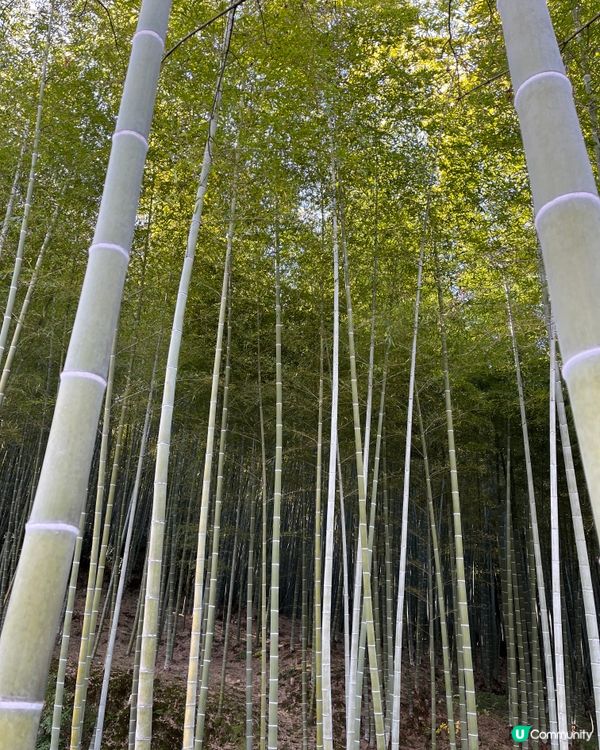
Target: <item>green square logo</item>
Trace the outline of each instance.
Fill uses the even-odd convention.
[[[511,735],[512,739],[518,743],[522,743],[527,741],[532,727],[528,725],[517,725],[512,728]]]

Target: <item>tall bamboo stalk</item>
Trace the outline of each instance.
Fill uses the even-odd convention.
[[[226,313],[227,305],[233,242],[233,229],[230,225],[227,242],[224,267],[211,385],[201,497],[200,502],[200,515],[198,525],[198,537],[193,590],[192,623],[187,681],[183,744],[184,750],[191,750],[194,743],[197,705],[200,647],[204,609],[206,552],[208,529],[208,518],[212,479],[212,468],[216,427],[216,415]],[[230,20],[228,27],[233,24]]]
[[[276,430],[272,530],[270,610],[269,694],[267,750],[278,750],[278,697],[279,675],[279,623],[280,537],[283,448],[282,379],[282,357],[281,353],[282,339],[279,245],[279,239],[276,235],[275,242],[275,357],[276,375],[275,379],[276,393],[276,407],[275,424]]]
[[[159,341],[156,353],[151,379],[139,450],[135,479],[127,512],[126,536],[120,566],[120,571],[115,603],[106,650],[104,664],[104,670],[93,741],[93,750],[100,750],[102,741],[109,685],[121,606],[127,574],[138,501],[142,477],[142,473],[150,429],[155,381],[160,345]]]
[[[366,484],[364,471],[363,452],[359,406],[354,330],[348,259],[343,222],[343,206],[340,204],[341,220],[341,244],[342,248],[347,317],[348,344],[350,364],[355,456],[358,492],[359,518],[359,553],[356,560],[360,559],[363,591],[363,619],[366,631],[370,672],[371,690],[375,723],[377,750],[384,750],[385,742],[385,731],[383,717],[383,705],[373,613],[372,587],[368,533]],[[351,719],[348,723],[350,736],[347,744],[359,742],[359,734],[356,730],[356,721],[360,722],[360,708],[354,708]],[[351,706],[353,700],[360,701],[362,694],[362,686],[354,672],[351,658],[351,680],[354,680],[355,696],[350,698]]]
[[[600,639],[598,621],[590,563],[576,478],[572,449],[560,376],[557,371],[556,376],[556,399],[558,419],[571,511],[583,600],[588,645],[595,707],[596,727],[600,726]]]
[[[54,27],[55,0],[51,0],[50,5],[38,94],[30,167],[19,237],[10,285],[0,332],[0,363],[3,359],[5,351],[16,298],[28,231],[30,214],[32,205],[34,188],[36,180],[36,168],[39,155],[39,148],[44,97],[47,79],[49,58]]]
[[[505,534],[505,550],[506,618],[507,668],[508,696],[508,709],[509,720],[512,726],[519,724],[517,682],[517,659],[516,655],[513,592],[512,578],[513,574],[512,550],[511,469],[510,423],[509,426],[506,453],[506,511]]]
[[[228,17],[220,66],[208,126],[208,131],[193,212],[188,234],[186,250],[182,269],[170,338],[158,434],[151,526],[148,545],[149,549],[141,648],[140,675],[137,700],[136,750],[150,747],[151,737],[153,690],[157,643],[160,587],[164,541],[168,472],[171,441],[171,432],[179,357],[188,294],[210,171],[212,164],[225,67],[233,27],[235,10]],[[186,719],[184,733],[184,747],[188,750],[192,748],[196,682],[194,678],[194,699],[186,710]]]
[[[7,355],[5,360],[0,378],[0,407],[4,403],[6,389],[17,347],[24,324],[25,319],[33,294],[43,260],[46,252],[51,240],[61,209],[60,203],[58,203],[53,214],[42,244],[40,248],[33,272],[27,286],[27,290],[20,309],[16,325],[14,329]]]
[[[424,241],[422,241],[419,255],[413,325],[407,408],[404,461],[404,470],[399,571],[396,617],[394,657],[394,674],[392,690],[392,705],[391,744],[392,750],[398,750],[400,740],[401,680],[404,606],[406,571],[406,559],[408,543],[408,511],[410,492],[410,473],[412,438],[415,379],[421,290],[424,254]]]
[[[26,121],[21,138],[21,145],[10,193],[6,208],[5,214],[0,232],[0,256],[2,253],[4,246],[10,227],[14,203],[17,196],[23,162],[28,143],[30,122]]]
[[[437,275],[437,288],[439,308],[440,331],[446,412],[448,447],[451,487],[456,569],[456,586],[457,624],[460,637],[459,649],[462,656],[463,667],[459,676],[464,681],[468,742],[468,750],[477,750],[479,741],[473,665],[464,560],[461,512],[454,432],[445,319],[441,282],[438,270]]]
[[[253,694],[253,608],[254,586],[254,557],[256,514],[256,497],[253,489],[250,500],[249,542],[248,546],[247,569],[246,610],[246,709],[245,742],[246,750],[253,750],[254,743],[253,714],[254,699]]]
[[[213,531],[210,572],[210,578],[207,607],[207,624],[205,630],[203,656],[196,721],[194,747],[199,750],[204,746],[204,732],[214,631],[218,576],[222,502],[227,438],[229,386],[231,370],[231,300],[229,300],[224,382],[222,400],[222,412],[219,443],[214,510],[212,523]],[[227,242],[232,244],[235,224],[236,194],[234,186],[230,204],[230,215]],[[223,652],[223,666],[226,659],[230,612],[234,580],[232,575],[229,590],[225,641]],[[231,567],[233,572],[235,568],[237,549],[237,531],[239,527],[239,514],[236,525],[236,540],[234,544]]]
[[[543,565],[540,544],[536,502],[525,403],[520,361],[515,332],[508,286],[505,286],[505,290],[509,331],[513,353],[521,419],[530,515],[535,568],[535,574],[539,605],[539,616],[541,624],[547,689],[547,697],[550,731],[558,732],[558,719],[557,712],[551,637],[543,570]]]
[[[314,527],[314,576],[313,599],[314,623],[314,639],[313,650],[314,672],[313,683],[315,694],[316,750],[323,750],[323,719],[322,656],[322,629],[323,623],[322,616],[323,585],[322,576],[322,472],[323,437],[323,405],[324,383],[324,337],[323,326],[321,322],[320,333],[319,366],[319,381],[317,415],[317,428]]]
[[[419,399],[418,391],[415,390],[415,400],[423,459],[429,522],[435,573],[435,584],[440,622],[440,630],[442,646],[442,657],[443,661],[449,743],[451,750],[456,750],[456,736],[454,718],[451,659],[446,611],[446,607],[438,531],[433,500],[427,443]]]
[[[535,224],[541,244],[563,362],[562,373],[568,387],[597,530],[600,530],[600,422],[597,418],[597,405],[600,401],[600,309],[600,266],[597,261],[600,250],[600,199],[573,100],[571,83],[567,77],[545,0],[499,0],[498,5],[501,17],[509,66],[530,178],[535,210]]]
[[[85,495],[108,368],[110,349],[115,333],[133,233],[167,23],[171,0],[143,0],[123,92],[96,229],[62,377],[35,500],[26,532],[0,642],[0,749],[5,750],[27,750],[34,747],[44,697],[49,666],[59,622]],[[41,591],[37,582],[42,568],[45,572],[45,586]]]
[[[550,363],[549,382],[549,411],[550,479],[551,560],[552,570],[552,617],[557,709],[560,738],[559,743],[560,750],[568,750],[569,743],[566,738],[567,730],[567,715],[564,658],[563,649],[563,631],[561,597],[561,584],[560,561],[558,485],[557,464],[556,405],[556,342],[553,330],[552,320],[549,324]]]
[[[339,259],[338,220],[334,189],[334,196],[332,208],[333,256],[333,320],[332,343],[331,396],[330,432],[326,526],[325,553],[325,566],[323,582],[322,645],[322,681],[323,750],[333,750],[333,718],[331,668],[331,628],[333,557],[336,482],[337,478],[339,379]],[[335,173],[332,164],[333,184],[335,188]]]

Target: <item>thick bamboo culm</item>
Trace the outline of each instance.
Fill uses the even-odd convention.
[[[133,39],[131,55],[112,146],[100,208],[81,295],[59,388],[54,415],[36,495],[25,536],[0,642],[0,749],[5,750],[28,750],[34,747],[45,694],[49,667],[61,616],[93,453],[97,427],[105,388],[111,347],[116,329],[135,221],[171,0],[144,0]],[[45,587],[39,591],[38,578],[41,569],[45,570]]]
[[[597,530],[600,530],[600,423],[597,417],[597,405],[600,401],[600,224],[600,200],[573,100],[571,83],[567,77],[545,0],[499,0],[498,7],[501,16],[509,66],[527,162],[535,211],[535,224],[542,249],[556,327],[563,361],[562,374],[567,383]]]

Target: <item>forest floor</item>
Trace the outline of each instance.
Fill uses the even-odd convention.
[[[223,652],[223,627],[221,619],[216,622],[207,713],[206,750],[237,750],[244,747],[245,719],[245,614],[242,613],[241,631],[234,614],[230,628],[223,703],[220,713],[218,709]],[[165,639],[158,650],[153,719],[153,750],[177,750],[181,743],[186,684],[190,621],[181,617],[171,663],[165,668]],[[127,653],[134,621],[137,597],[132,593],[123,602],[113,663],[102,747],[106,750],[127,749],[133,654]],[[302,750],[302,717],[301,713],[302,663],[299,622],[296,624],[292,649],[292,620],[283,616],[280,620],[279,744],[280,750]],[[423,750],[431,747],[430,677],[428,662],[418,670],[407,661],[404,667],[401,734],[403,750]],[[480,689],[478,693],[480,748],[512,748],[505,714],[506,695],[487,692]],[[77,600],[73,621],[66,680],[63,720],[60,747],[68,747],[72,703],[84,603],[84,593]],[[334,706],[334,738],[344,737],[344,667],[343,644],[336,643],[332,653],[332,679]],[[104,657],[109,630],[105,624],[91,672],[87,706],[96,706],[101,688]],[[54,662],[37,748],[43,750],[49,747],[57,658]],[[443,682],[440,674],[437,686],[437,750],[448,748],[448,740]],[[254,644],[254,732],[258,738],[260,693],[260,644]],[[95,711],[87,710],[83,747],[88,748],[93,729]],[[314,719],[310,719],[308,747],[314,747]],[[372,747],[366,737],[362,739],[361,749]],[[310,665],[311,653],[308,649],[307,660]]]

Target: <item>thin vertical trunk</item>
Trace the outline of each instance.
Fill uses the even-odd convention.
[[[556,376],[556,400],[559,426],[567,484],[569,495],[579,571],[581,582],[588,645],[595,707],[596,727],[600,727],[600,639],[596,606],[588,551],[577,485],[574,462],[560,377],[557,371]]]
[[[446,412],[448,447],[453,515],[456,570],[456,603],[460,636],[459,648],[462,653],[463,668],[458,676],[464,680],[466,705],[466,712],[469,750],[476,750],[479,745],[477,713],[470,631],[464,561],[461,512],[454,433],[453,418],[443,299],[438,269],[437,274],[437,287],[440,317],[440,329]]]
[[[216,601],[217,595],[220,534],[222,502],[228,419],[228,407],[230,372],[231,334],[231,302],[229,298],[229,310],[228,314],[225,367],[222,402],[222,413],[217,468],[217,479],[214,503],[214,513],[212,522],[213,532],[207,612],[207,625],[204,638],[204,648],[197,709],[194,746],[196,750],[201,750],[204,744],[204,732],[214,631]],[[229,226],[227,236],[227,254],[230,258],[235,226],[236,198],[236,187],[234,182],[230,204]],[[232,573],[235,567],[238,544],[234,544],[232,563]],[[230,603],[227,612],[226,634],[228,638],[229,630]],[[234,579],[232,574],[229,592],[229,601],[231,603]],[[223,654],[223,664],[225,664],[227,648],[225,643]],[[239,524],[239,516],[236,528],[236,543]],[[238,501],[238,510],[242,506]]]
[[[283,428],[282,421],[282,364],[281,347],[282,343],[281,330],[282,326],[281,317],[280,282],[279,239],[276,235],[275,242],[275,318],[276,336],[275,355],[276,377],[276,412],[275,421],[276,429],[273,506],[271,573],[270,604],[270,638],[268,732],[267,744],[268,750],[278,750],[278,696],[279,674],[279,596],[280,566],[280,521],[281,515]]]
[[[233,27],[235,10],[228,17],[219,72],[208,126],[208,130],[194,208],[189,230],[185,256],[181,274],[169,345],[158,435],[151,525],[150,530],[148,566],[147,571],[139,683],[135,750],[143,750],[150,747],[152,730],[152,707],[158,631],[160,584],[162,575],[168,474],[171,440],[171,432],[179,357],[188,294],[210,171],[212,164],[225,67]],[[191,750],[193,741],[193,727],[195,710],[196,678],[188,684],[188,695],[184,727],[184,749]],[[192,641],[200,635],[192,634]],[[193,691],[193,700],[188,696]],[[220,303],[223,308],[224,297]]]
[[[60,203],[56,207],[40,249],[34,268],[33,272],[28,284],[27,289],[17,320],[0,379],[0,407],[4,402],[7,385],[20,336],[23,329],[24,323],[45,254],[53,234],[60,211]]]
[[[314,589],[313,593],[314,635],[313,655],[315,668],[313,677],[315,696],[316,730],[316,750],[323,750],[323,699],[322,676],[322,599],[323,593],[322,584],[322,465],[323,405],[324,375],[324,332],[321,324],[320,339],[319,376],[316,460],[314,531]]]
[[[589,70],[589,62],[583,41],[581,40],[579,60],[583,73],[583,82],[587,100],[586,102],[589,116],[591,135],[594,147],[594,153],[599,176],[600,174],[600,126],[598,118],[598,111],[595,93],[592,86],[592,79]],[[580,16],[580,7],[578,3],[573,10],[573,16],[576,29],[581,29]]]
[[[110,421],[116,354],[116,338],[113,343],[106,391],[98,467],[98,472],[91,547],[82,627],[81,631],[72,717],[70,747],[76,749],[80,747],[85,705],[85,697],[88,676],[87,671],[89,664],[88,658],[93,637],[92,630],[92,615],[101,541],[101,530],[103,517],[107,459],[110,430]]]
[[[508,287],[505,285],[509,331],[514,359],[520,410],[525,458],[530,515],[539,608],[539,614],[541,622],[545,669],[546,673],[547,696],[550,731],[558,732],[558,723],[551,638],[544,580],[535,495],[525,403],[519,356],[513,320]],[[556,746],[555,739],[552,746]]]
[[[84,510],[81,515],[79,526],[80,531],[77,537],[68,589],[67,601],[63,623],[60,652],[57,673],[51,734],[50,750],[58,750],[59,746],[60,733],[64,695],[65,681],[73,615],[81,553],[85,528],[86,511]]]
[[[430,531],[434,564],[438,609],[440,620],[440,628],[444,674],[449,742],[451,750],[456,750],[451,661],[446,612],[446,607],[439,542],[432,491],[427,444],[418,394],[415,390],[415,402],[416,406],[423,460]]]
[[[261,581],[260,600],[261,622],[261,686],[260,717],[260,731],[259,744],[260,750],[265,750],[267,738],[267,703],[268,699],[267,674],[267,557],[268,553],[267,542],[268,509],[266,459],[266,448],[262,391],[261,357],[260,350],[260,331],[259,331],[257,360],[258,368],[258,401],[261,453]]]
[[[404,604],[406,573],[406,560],[408,541],[408,511],[410,491],[410,470],[412,438],[414,394],[421,290],[424,254],[424,240],[422,240],[418,264],[416,296],[415,298],[408,394],[404,460],[404,471],[399,569],[395,635],[393,692],[392,701],[391,744],[392,750],[398,750],[400,741],[401,678]]]
[[[339,261],[338,220],[334,189],[334,198],[332,208],[333,254],[333,321],[332,344],[331,399],[330,432],[325,551],[325,564],[323,584],[322,639],[322,678],[323,744],[324,750],[333,750],[333,718],[331,668],[331,622],[335,502],[337,469],[338,435],[339,367]],[[332,165],[333,183],[335,189],[335,173]],[[322,377],[320,391],[322,393]]]
[[[254,579],[254,554],[255,532],[255,517],[256,499],[253,488],[251,496],[250,505],[249,540],[248,547],[247,570],[246,599],[246,711],[245,738],[245,750],[253,750],[253,707],[254,703],[253,696],[254,687],[253,680],[253,611]]]
[[[430,738],[431,750],[436,750],[437,744],[437,727],[436,692],[435,630],[433,585],[432,566],[431,539],[428,542],[428,554],[427,577],[428,584],[427,593],[429,641],[430,675],[430,697],[431,725]]]
[[[0,257],[10,228],[14,203],[17,196],[23,162],[27,146],[29,136],[30,124],[28,120],[24,127],[21,139],[21,146],[16,166],[12,185],[8,200],[4,218],[0,232]]]
[[[138,460],[134,484],[127,513],[126,536],[121,561],[119,579],[107,646],[105,655],[104,670],[94,736],[93,741],[93,750],[100,750],[102,741],[109,685],[121,606],[124,591],[135,521],[143,468],[151,422],[151,413],[156,371],[157,367],[160,343],[157,348],[150,385],[139,451]],[[120,553],[120,548],[116,553]]]
[[[517,682],[517,665],[515,645],[515,635],[512,572],[512,527],[511,504],[511,458],[510,435],[510,425],[507,439],[506,460],[506,511],[505,534],[505,552],[506,556],[505,567],[506,595],[506,633],[507,655],[507,668],[509,720],[512,726],[519,724]]]
[[[11,281],[0,332],[0,363],[3,360],[15,303],[29,225],[29,220],[33,198],[33,194],[36,178],[36,168],[38,159],[44,96],[47,79],[49,58],[54,24],[55,0],[51,0],[41,72],[37,103],[30,167],[19,237]]]
[[[233,238],[233,230],[230,224],[225,258],[218,323],[212,374],[202,487],[200,503],[200,516],[198,526],[198,541],[195,568],[191,636],[188,669],[183,744],[184,750],[191,750],[194,743],[197,702],[200,644],[203,616],[203,602],[205,594],[205,573],[209,507],[211,491],[212,471],[216,425],[216,416],[218,392],[229,284]],[[231,19],[227,27],[231,29]]]
[[[383,716],[383,706],[373,614],[372,587],[368,534],[366,480],[364,472],[363,451],[360,420],[354,331],[348,259],[343,222],[343,210],[341,210],[342,230],[341,235],[347,314],[348,343],[351,375],[351,387],[356,468],[357,474],[359,517],[359,552],[356,559],[360,559],[362,574],[363,598],[362,619],[365,625],[370,671],[371,689],[373,704],[377,750],[385,750],[385,734]],[[350,739],[354,743],[360,740],[359,734],[356,730],[356,722],[360,722],[360,702],[362,694],[362,686],[353,671],[353,665],[351,659],[351,680],[354,679],[354,686],[358,706],[353,709],[354,712],[349,723]],[[351,705],[354,700],[351,695]]]
[[[242,507],[241,502],[242,491],[240,488],[240,495],[236,514],[234,539],[231,562],[230,578],[224,626],[223,651],[218,711],[221,712],[224,697],[225,685],[225,674],[228,652],[233,601],[234,584],[236,580],[237,564],[241,511]],[[241,611],[241,607],[238,608],[238,622],[240,621]],[[251,573],[248,569],[248,575],[251,579]],[[240,592],[242,588],[240,581]]]
[[[556,695],[559,732],[561,736],[559,743],[560,750],[567,750],[569,743],[566,738],[567,728],[567,713],[563,645],[563,629],[561,599],[559,526],[557,461],[556,408],[556,343],[551,320],[549,326],[550,349],[549,400],[550,488],[551,553],[552,579],[552,599],[553,637],[556,683]]]

